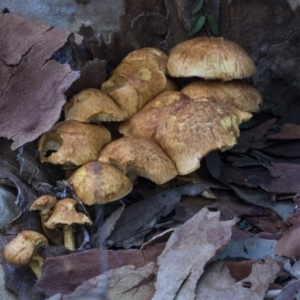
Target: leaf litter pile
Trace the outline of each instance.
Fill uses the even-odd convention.
[[[255,68],[250,60],[236,61],[234,71],[230,73],[230,61],[225,70],[196,74],[192,67],[198,60],[192,61],[188,48],[197,53],[202,51],[200,42],[193,38],[188,45],[173,47],[169,58],[159,50],[143,50],[127,56],[109,77],[105,77],[105,62],[95,57],[81,69],[81,74],[98,74],[99,81],[87,82],[66,64],[61,64],[54,60],[52,54],[35,48],[54,30],[4,12],[1,17],[2,25],[13,21],[30,29],[26,34],[42,41],[28,40],[29,46],[16,50],[14,58],[8,55],[12,52],[1,53],[3,68],[0,104],[4,117],[1,125],[0,171],[1,221],[1,260],[5,275],[5,287],[20,299],[262,299],[295,299],[299,290],[299,192],[300,188],[299,173],[300,123],[287,115],[274,115],[270,112],[258,112],[261,100],[259,93],[241,79],[253,75]],[[30,73],[30,63],[39,81],[38,85],[52,90],[45,94],[58,100],[51,112],[43,103],[39,88],[33,93],[19,86],[19,79]],[[214,43],[208,47],[213,50],[210,59],[217,59],[218,51],[224,51],[226,59],[232,59],[232,47],[244,53],[237,45],[222,39],[200,38],[202,43]],[[15,126],[7,118],[22,89],[24,102],[15,112]],[[35,66],[28,58],[33,50],[39,54],[42,65]],[[218,98],[228,93],[227,88],[234,90],[239,96],[232,100]],[[67,36],[65,31],[54,47],[64,49]],[[207,78],[212,81],[193,81],[177,79],[192,76]],[[68,103],[64,105],[63,94],[68,89]],[[33,108],[37,118],[27,118]],[[41,131],[29,129],[43,123]],[[218,86],[227,87],[218,96]],[[185,56],[184,62],[180,66],[180,56]],[[238,102],[239,97],[243,99],[245,106]],[[95,141],[95,132],[102,137]],[[30,97],[32,108],[26,106]],[[201,63],[195,69],[205,69]],[[86,112],[85,105],[93,108]],[[13,144],[5,138],[14,139]],[[65,117],[60,117],[63,108]],[[184,86],[185,91],[178,92]]]

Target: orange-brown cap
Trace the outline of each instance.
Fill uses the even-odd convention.
[[[198,80],[189,84],[180,91],[186,94],[192,99],[207,98],[214,98],[215,100],[219,100],[231,105],[238,109],[242,111],[251,112],[258,112],[262,103],[262,98],[259,92],[252,86],[248,83],[236,80],[232,81],[224,82],[217,80],[206,81],[204,80]]]
[[[235,43],[224,38],[204,37],[198,37],[178,44],[170,50],[169,58],[167,63],[167,67],[169,75],[175,77],[190,77],[195,76],[207,79],[220,79],[224,81],[228,81],[234,79],[240,79],[252,76],[256,71],[255,65],[245,50]]]
[[[40,247],[45,247],[48,245],[48,241],[46,237],[40,233],[33,231],[22,231],[9,243],[7,245],[4,250],[4,259],[8,262],[12,264],[19,265],[28,265],[36,251]]]
[[[113,99],[106,94],[100,90],[92,88],[88,88],[73,96],[69,103],[64,106],[65,114],[65,120],[70,120],[71,119],[86,123],[95,122],[120,121],[125,120],[126,116],[126,112],[122,111],[116,104]]]
[[[201,159],[208,153],[216,149],[225,150],[230,148],[236,144],[236,139],[239,134],[239,124],[244,121],[248,120],[253,115],[238,110],[233,107],[219,101],[204,98],[192,100],[184,94],[177,92],[164,92],[151,101],[147,106],[129,120],[124,122],[120,127],[120,132],[126,136],[130,135],[144,137],[151,139],[159,145],[173,161],[180,175],[185,175],[199,168]]]
[[[142,60],[145,61],[151,61],[158,64],[160,70],[162,70],[166,75],[167,71],[167,68],[166,68],[168,57],[164,52],[156,48],[150,47],[146,47],[134,51],[129,53],[121,62],[122,63],[132,61]]]
[[[53,211],[50,217],[45,224],[46,227],[52,229],[56,228],[58,225],[62,225],[67,224],[65,225],[80,224],[87,224],[91,226],[92,222],[85,214],[78,212],[77,212],[75,207],[77,203],[77,201],[68,197],[57,202],[54,207]]]
[[[110,79],[103,83],[101,89],[111,97],[123,111],[127,112],[128,117],[130,117],[136,113],[157,95],[166,89],[167,82],[165,74],[159,68],[157,64],[151,61],[138,60],[121,63],[114,71]]]
[[[76,194],[86,205],[103,204],[117,200],[122,198],[128,194],[132,189],[132,183],[130,179],[124,174],[113,166],[109,164],[97,161],[95,161],[86,164],[75,171],[71,176],[68,181],[72,185],[74,190]]]
[[[129,136],[127,137],[121,138],[110,143],[102,150],[99,157],[99,161],[108,163],[114,166],[126,174],[136,174],[151,180],[158,184],[162,184],[174,178],[177,174],[176,168],[173,162],[159,146],[149,139],[138,137]]]
[[[43,134],[40,139],[38,145],[38,150],[40,153],[40,160],[43,162],[48,162],[54,164],[67,165],[68,164],[79,166],[90,161],[97,160],[101,149],[108,143],[110,142],[111,138],[110,132],[104,127],[100,125],[85,124],[74,120],[70,120],[58,123],[49,131]],[[53,151],[49,157],[48,155],[49,151]]]
[[[49,195],[43,195],[35,200],[32,205],[31,204],[30,210],[37,210],[41,211],[41,214],[48,214],[49,212],[56,203],[57,201],[56,197]]]

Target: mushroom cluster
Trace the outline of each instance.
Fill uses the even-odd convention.
[[[178,175],[186,175],[199,168],[201,159],[210,152],[217,149],[223,151],[235,146],[239,133],[239,124],[250,119],[251,113],[259,110],[262,100],[258,91],[242,80],[253,75],[256,69],[254,64],[246,52],[234,42],[221,38],[199,37],[180,43],[171,49],[169,56],[157,49],[148,47],[134,51],[128,54],[102,85],[101,89],[86,89],[73,97],[64,107],[66,120],[56,125],[40,138],[39,147],[41,161],[59,164],[72,169],[72,173],[68,180],[78,197],[87,205],[102,204],[122,198],[132,190],[132,182],[138,175],[147,178],[159,185],[169,181]],[[125,136],[111,141],[111,134],[100,122],[122,122],[118,131]],[[179,90],[172,78],[183,77],[198,78]]]

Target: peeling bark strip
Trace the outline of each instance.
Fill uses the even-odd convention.
[[[62,65],[53,60],[49,61],[53,53],[65,44],[70,32],[59,28],[53,28],[47,25],[30,21],[10,13],[2,13],[0,19],[0,132],[0,136],[15,140],[11,149],[15,149],[24,144],[35,139],[44,132],[50,129],[60,116],[62,106],[65,102],[65,98],[64,93],[72,83],[75,80],[79,77],[79,72],[72,71],[68,65]]]

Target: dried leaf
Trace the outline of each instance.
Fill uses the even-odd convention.
[[[275,212],[281,217],[286,220],[293,215],[293,205],[292,201],[284,201],[276,202],[272,201],[269,194],[265,191],[255,190],[238,186],[233,184],[226,184],[231,187],[239,197],[245,200],[250,203],[270,209]],[[214,178],[219,179],[220,173],[221,175],[222,162],[217,152],[215,151],[206,156],[206,163],[210,173]]]
[[[73,293],[64,296],[56,295],[47,300],[56,299],[60,300],[87,299],[111,299],[134,300],[150,300],[154,292],[154,287],[153,278],[155,265],[154,263],[150,263],[144,267],[137,269],[131,265],[121,267],[117,269],[113,269],[89,280],[77,287]]]
[[[279,132],[267,136],[268,139],[283,140],[289,140],[296,139],[300,139],[300,125],[287,123],[281,126]]]
[[[45,292],[49,297],[58,293],[65,294],[70,294],[78,286],[84,282],[105,272],[111,269],[114,269],[129,265],[133,265],[137,268],[141,268],[151,262],[156,262],[156,258],[161,253],[165,246],[165,244],[157,244],[148,248],[142,252],[136,249],[114,251],[110,250],[96,249],[81,252],[73,253],[69,255],[46,259],[44,266],[42,277],[37,281],[36,285],[38,289]]]
[[[192,184],[170,189],[153,196],[137,202],[127,207],[118,221],[113,232],[109,238],[109,245],[114,245],[127,248],[131,247],[135,243],[133,242],[138,239],[140,246],[143,242],[143,237],[152,229],[156,222],[160,217],[168,215],[173,210],[176,203],[180,201],[182,195],[187,195],[194,196],[213,186],[209,184]]]
[[[259,238],[252,237],[250,238],[245,238],[237,240],[231,240],[226,247],[213,258],[214,261],[219,259],[223,259],[227,257],[235,258],[241,258],[241,257],[249,259],[262,259],[266,256],[271,256],[269,257],[275,258],[274,248],[276,244],[276,240],[261,239]]]
[[[236,282],[230,275],[229,269],[227,267],[225,262],[216,262],[208,267],[197,285],[196,299],[227,300],[235,299],[236,300],[245,300],[243,299],[259,300],[263,299],[270,283],[273,283],[281,267],[276,262],[268,257],[264,263],[258,262],[253,265],[251,274],[246,278],[241,281]]]
[[[276,300],[284,300],[297,299],[296,296],[297,295],[299,300],[300,282],[300,280],[294,280],[292,281],[287,283],[287,285],[285,285],[279,295],[278,295],[273,299]]]
[[[300,246],[299,242],[300,236],[300,227],[296,227],[296,228],[293,227],[290,231],[285,234],[277,243],[275,247],[275,252],[277,255],[289,257],[298,260],[300,259]]]
[[[158,264],[159,268],[157,276],[156,286],[156,291],[152,299],[155,300],[165,299],[163,300],[174,299],[176,295],[178,299],[194,299],[196,286],[197,282],[204,270],[204,266],[215,254],[219,249],[228,243],[231,235],[231,227],[235,224],[236,220],[222,221],[219,220],[220,212],[212,212],[204,207],[201,211],[175,231],[168,240],[166,247],[158,259]]]
[[[65,44],[71,32],[65,30],[30,21],[10,13],[2,13],[0,19],[0,26],[2,29],[0,33],[0,39],[5,47],[2,47],[0,57],[1,80],[0,101],[1,122],[0,127],[1,136],[15,140],[11,147],[15,149],[24,144],[35,139],[44,132],[50,129],[60,116],[61,109],[65,101],[64,93],[74,80],[79,77],[79,73],[71,70],[68,64],[63,65],[55,61],[50,59],[53,53]]]

